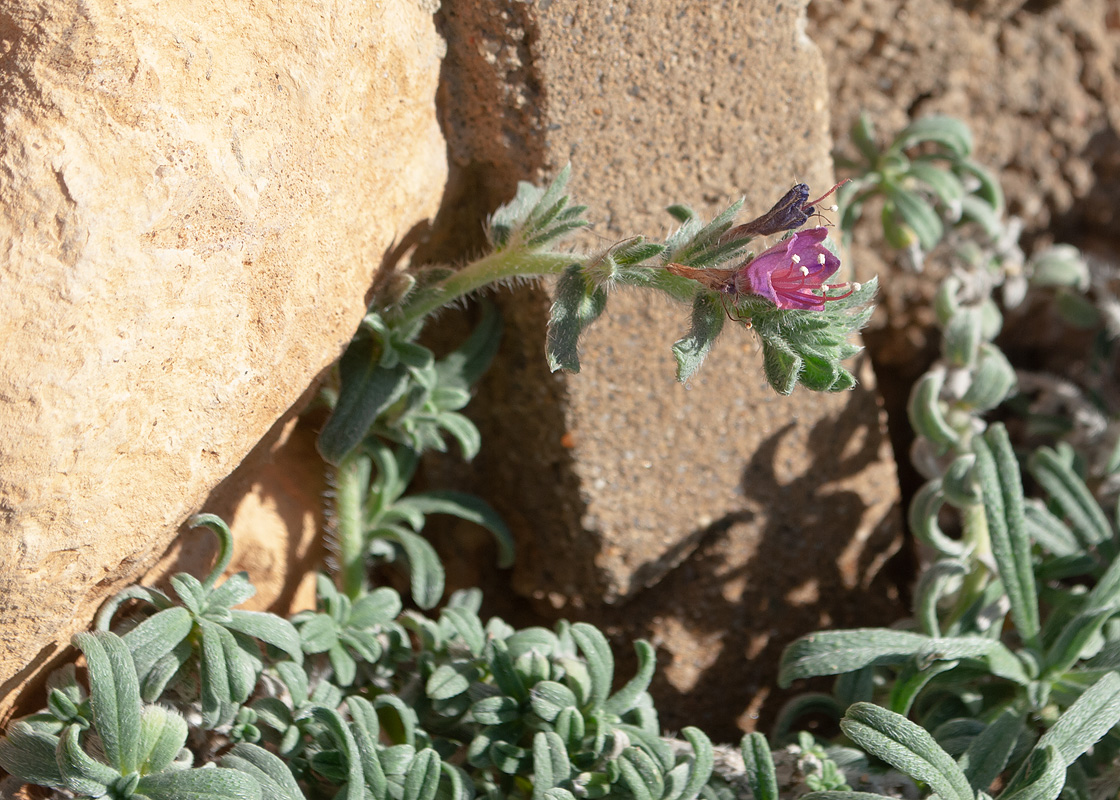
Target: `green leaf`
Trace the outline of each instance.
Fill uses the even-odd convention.
[[[452,627],[459,638],[467,647],[472,655],[476,657],[482,657],[486,642],[486,634],[476,613],[464,608],[454,607],[444,607],[441,616],[441,622],[446,621]]]
[[[949,168],[937,165],[928,160],[918,159],[911,164],[908,173],[911,177],[923,183],[942,205],[949,211],[953,218],[959,217],[961,200],[965,195],[965,189],[961,181]]]
[[[963,159],[971,154],[973,147],[972,133],[963,121],[952,117],[940,115],[932,115],[914,121],[897,135],[891,146],[892,152],[899,152],[922,143],[931,142],[941,145],[953,155]]]
[[[350,696],[346,700],[352,721],[352,732],[361,755],[361,761],[366,787],[372,791],[374,798],[387,798],[388,782],[379,757],[380,744],[379,739],[380,725],[375,707],[368,701],[358,696]]]
[[[764,735],[758,732],[744,735],[740,747],[744,763],[744,776],[751,790],[754,800],[779,800],[779,793],[772,753]]]
[[[133,658],[136,671],[139,676],[147,676],[158,661],[168,655],[190,632],[193,626],[193,621],[189,611],[182,607],[175,607],[157,613],[144,620],[122,637],[129,648]]]
[[[55,788],[61,788],[65,786],[55,754],[59,741],[58,736],[35,730],[31,725],[23,721],[16,721],[9,726],[7,735],[0,740],[0,768],[22,781]]]
[[[344,756],[346,765],[345,772],[347,779],[345,788],[335,796],[335,800],[365,800],[365,788],[361,754],[354,736],[338,712],[334,709],[318,706],[312,709],[312,716],[324,726],[338,745]]]
[[[1069,766],[1120,721],[1120,675],[1110,672],[1084,692],[1078,699],[1041,738],[1036,747],[1041,748],[1050,744],[1058,749],[1065,766]]]
[[[787,343],[779,338],[762,336],[764,373],[770,386],[780,394],[786,396],[790,395],[797,383],[798,376],[801,370],[802,360]]]
[[[1031,545],[1024,518],[1022,485],[1018,466],[1005,427],[995,423],[984,435],[973,440],[976,459],[975,471],[983,496],[993,554],[1011,606],[1011,616],[1021,637],[1028,643],[1036,641],[1040,630],[1038,603],[1031,558]]]
[[[692,800],[700,795],[710,780],[714,767],[714,749],[710,740],[700,729],[693,727],[686,727],[681,730],[681,735],[692,747],[694,758],[685,787],[678,800]],[[765,800],[757,795],[755,800]]]
[[[441,761],[437,752],[431,748],[427,748],[418,752],[410,765],[405,779],[403,796],[402,800],[434,800],[439,786]]]
[[[1015,370],[999,348],[989,343],[983,343],[978,350],[978,364],[972,375],[972,382],[961,401],[961,406],[982,412],[993,409],[1009,397],[1017,383]]]
[[[530,693],[530,706],[535,714],[545,721],[550,722],[554,721],[565,708],[573,708],[577,706],[578,702],[575,694],[566,686],[557,682],[547,680],[536,683]]]
[[[979,187],[972,192],[981,200],[990,207],[995,215],[1001,215],[1005,209],[1004,195],[997,176],[986,168],[969,159],[962,159],[954,162],[954,169],[960,173],[964,173],[974,178],[979,182]]]
[[[974,800],[975,796],[965,775],[949,755],[942,750],[929,733],[904,717],[869,703],[857,703],[850,708],[841,723],[843,732],[863,749],[917,780],[924,782],[943,800]]]
[[[884,629],[855,629],[843,631],[827,631],[814,633],[797,639],[785,649],[780,662],[778,684],[785,689],[795,680],[811,677],[849,672],[874,664],[897,663],[920,651],[933,640],[920,634]]]
[[[634,747],[630,747],[624,750],[620,757],[615,762],[620,769],[622,780],[636,800],[654,800],[662,796],[664,786],[660,770],[654,760],[644,751]]]
[[[208,593],[207,600],[208,610],[225,609],[239,605],[256,595],[256,588],[249,582],[247,572],[239,572],[226,580],[219,586]]]
[[[302,662],[303,653],[299,634],[291,622],[271,613],[240,610],[230,610],[230,619],[224,623],[224,627],[260,640],[281,650],[298,663]]]
[[[257,745],[246,743],[239,743],[233,747],[231,751],[221,758],[220,764],[224,767],[235,769],[249,775],[261,786],[262,796],[268,800],[304,800],[304,796],[286,764],[274,754]]]
[[[1003,223],[997,211],[986,201],[974,195],[967,195],[961,199],[961,218],[969,220],[978,224],[989,238],[997,240],[1003,232]]]
[[[867,162],[868,166],[873,166],[878,159],[879,154],[873,122],[867,112],[861,112],[850,129],[850,137]],[[756,800],[760,800],[756,794]]]
[[[62,777],[62,786],[78,794],[93,797],[102,797],[122,776],[122,772],[94,759],[82,748],[80,740],[81,728],[77,725],[69,725],[61,736],[56,753],[57,765]]]
[[[451,411],[446,411],[439,414],[437,418],[437,424],[451,435],[459,445],[463,459],[470,462],[479,452],[481,448],[481,435],[474,423],[464,415]]]
[[[350,344],[339,363],[339,371],[341,382],[337,404],[319,435],[317,446],[320,453],[327,462],[336,466],[360,443],[379,415],[394,402],[402,396],[408,385],[409,369],[401,362],[390,368],[380,366],[381,345],[367,335],[358,335]]]
[[[1052,449],[1043,447],[1036,451],[1028,461],[1028,468],[1031,474],[1046,490],[1069,522],[1073,533],[1086,549],[1111,540],[1114,534],[1107,518],[1085,484],[1072,468],[1064,462],[1058,453]]]
[[[395,507],[403,506],[416,510],[425,515],[438,513],[451,515],[469,521],[486,529],[494,535],[499,547],[499,566],[505,569],[513,565],[514,545],[511,532],[497,512],[483,499],[469,493],[447,490],[425,492],[411,495],[398,502]]]
[[[571,762],[563,741],[556,733],[539,731],[533,737],[533,800],[543,800],[548,790],[571,777]]]
[[[71,640],[85,654],[88,666],[90,687],[90,702],[96,729],[101,740],[105,755],[111,766],[126,775],[139,769],[140,761],[141,700],[138,679],[132,657],[127,645],[120,637],[108,632],[99,631],[94,633],[77,633]]]
[[[232,722],[236,714],[238,702],[233,695],[232,682],[243,683],[237,675],[239,665],[230,662],[230,655],[237,648],[231,633],[215,623],[200,619],[199,626],[201,637],[200,689],[203,727],[208,730]]]
[[[943,225],[939,216],[932,206],[916,193],[887,185],[886,195],[896,215],[910,227],[917,236],[923,251],[928,252],[934,249],[943,236]]]
[[[144,708],[142,714],[140,744],[141,772],[146,773],[159,772],[171,765],[186,742],[188,730],[186,721],[176,713],[160,706],[151,705]]]
[[[576,373],[580,371],[578,348],[580,335],[603,313],[607,298],[604,290],[591,284],[584,274],[580,264],[573,264],[562,274],[556,286],[548,324],[546,354],[550,372],[561,370]]]
[[[1014,778],[1000,795],[1000,800],[1055,800],[1060,795],[1066,780],[1066,765],[1056,747],[1040,742],[1030,754]]]
[[[585,656],[587,668],[591,679],[591,695],[590,700],[593,708],[600,708],[607,701],[613,679],[614,671],[614,660],[608,643],[604,635],[595,627],[587,623],[572,624],[571,635]]]
[[[438,603],[444,592],[444,571],[435,550],[427,540],[401,528],[379,532],[380,537],[399,543],[408,560],[412,595],[415,602],[423,609],[431,609]]]
[[[725,313],[715,294],[708,292],[700,292],[694,297],[690,332],[673,344],[672,350],[677,362],[677,381],[685,383],[702,364],[724,325]]]
[[[958,762],[973,789],[978,792],[986,791],[1003,770],[1008,762],[1025,725],[1024,714],[1013,707],[1005,710],[978,735],[974,738]]]
[[[141,777],[137,786],[137,795],[150,797],[154,800],[260,800],[262,794],[260,785],[251,774],[234,769],[219,767],[203,769],[175,770]]]
[[[425,692],[430,699],[437,700],[445,700],[462,694],[470,688],[470,681],[455,665],[445,664],[437,668],[425,683]]]
[[[605,711],[622,716],[635,707],[645,694],[652,680],[656,667],[656,658],[654,649],[647,641],[637,639],[634,643],[638,664],[638,670],[634,677],[617,692],[608,699],[603,706]]]

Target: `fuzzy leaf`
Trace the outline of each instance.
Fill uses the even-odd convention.
[[[987,725],[981,733],[974,738],[958,762],[974,790],[978,792],[987,790],[1006,766],[1025,724],[1024,715],[1014,709],[1009,708],[991,723]]]
[[[408,385],[409,368],[399,362],[393,367],[383,367],[380,362],[381,345],[368,335],[359,335],[352,341],[339,362],[340,386],[338,400],[332,413],[319,435],[317,446],[320,453],[327,462],[336,465],[362,441],[380,413],[402,396]]]
[[[925,142],[933,142],[947,149],[952,155],[964,159],[972,153],[973,143],[971,131],[965,123],[957,118],[941,115],[932,115],[914,121],[898,134],[891,146],[892,151],[898,152]]]
[[[578,348],[580,335],[604,312],[607,296],[602,289],[591,284],[584,275],[580,264],[573,264],[562,275],[556,285],[548,326],[546,354],[550,371],[555,372],[561,370],[576,373],[580,371]]]
[[[429,542],[418,535],[402,529],[385,530],[379,533],[381,537],[395,542],[400,545],[408,559],[412,596],[417,605],[424,609],[431,609],[439,602],[444,590],[444,572],[438,556]]]
[[[260,785],[251,774],[234,769],[218,767],[205,769],[173,770],[141,777],[137,786],[137,794],[157,800],[260,800],[262,794]]]
[[[300,635],[289,621],[272,613],[240,610],[235,609],[230,612],[231,619],[224,623],[224,627],[262,641],[281,650],[298,663],[302,662],[303,653],[300,641]]]
[[[152,705],[144,708],[142,715],[140,745],[141,771],[147,774],[159,772],[171,765],[186,742],[188,730],[186,721],[179,714],[159,706]]]
[[[505,569],[513,565],[514,545],[511,532],[499,515],[488,503],[478,496],[463,492],[446,490],[420,493],[411,495],[398,502],[394,508],[403,506],[416,510],[425,515],[438,513],[451,515],[469,521],[486,529],[495,536],[499,549],[499,566]]]
[[[754,800],[779,800],[779,793],[772,753],[764,735],[758,732],[744,735],[740,747],[744,763],[745,779],[750,787]]]
[[[622,716],[635,707],[647,690],[653,677],[656,667],[656,658],[654,649],[647,641],[637,639],[634,643],[638,664],[638,670],[633,678],[605,702],[604,708],[607,712]]]
[[[184,607],[175,607],[157,613],[144,620],[122,637],[130,649],[138,676],[147,676],[158,661],[168,655],[191,631],[193,622],[190,612]]]
[[[77,633],[71,640],[86,656],[89,671],[90,701],[96,728],[109,763],[123,775],[139,770],[141,715],[141,702],[139,684],[133,660],[128,647],[121,638],[111,633],[98,631],[94,633]]]
[[[575,623],[571,628],[571,635],[583,652],[591,681],[591,702],[593,707],[599,708],[606,702],[614,676],[614,660],[608,643],[604,635],[595,627],[586,623]]]
[[[965,775],[949,755],[939,747],[930,734],[904,717],[869,703],[857,703],[850,708],[841,723],[843,732],[863,749],[917,780],[925,782],[943,800],[974,800],[974,793]]]
[[[701,365],[722,329],[725,317],[723,309],[713,293],[701,292],[696,295],[693,304],[690,332],[673,344],[672,350],[677,362],[677,381],[685,383]]]
[[[35,730],[28,722],[18,721],[9,726],[7,735],[0,740],[0,767],[22,781],[55,788],[62,788],[65,784],[55,755],[59,740],[58,736]]]
[[[221,760],[221,766],[238,770],[251,776],[261,787],[263,797],[269,800],[304,800],[304,796],[286,764],[274,754],[257,745],[246,743],[238,743]]]

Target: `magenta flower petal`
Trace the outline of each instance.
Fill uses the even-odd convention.
[[[824,297],[826,286],[825,281],[839,270],[840,259],[822,244],[829,234],[827,228],[820,227],[798,232],[771,247],[735,271],[734,283],[736,292],[747,291],[762,296],[782,309],[797,309],[822,310],[828,298]]]

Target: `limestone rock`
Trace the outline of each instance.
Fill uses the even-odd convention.
[[[0,267],[0,694],[0,716],[8,712],[14,688],[45,669],[74,631],[86,627],[102,600],[153,566],[181,525],[341,352],[364,312],[364,295],[390,249],[435,209],[446,176],[445,146],[436,122],[434,100],[443,46],[429,14],[415,0],[358,1],[330,6],[136,0],[50,1],[5,16],[0,29],[0,236],[4,257]]]

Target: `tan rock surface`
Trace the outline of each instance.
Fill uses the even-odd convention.
[[[433,210],[445,177],[444,145],[435,121],[434,98],[442,45],[428,13],[415,1],[353,2],[330,7],[232,2],[46,2],[0,17],[0,237],[4,254],[0,276],[0,695],[3,716],[17,686],[44,668],[72,632],[86,626],[100,602],[153,565],[181,525],[342,350],[364,311],[364,294],[388,250]]]
[[[730,330],[689,386],[676,385],[670,345],[688,329],[688,309],[638,292],[615,294],[584,344],[584,368],[580,375],[549,375],[543,357],[546,292],[526,291],[502,303],[508,326],[499,362],[484,381],[473,409],[485,434],[474,487],[492,500],[515,529],[520,548],[513,588],[545,615],[591,618],[625,637],[654,636],[665,668],[657,691],[669,724],[700,724],[716,736],[732,736],[737,723],[749,727],[773,678],[782,644],[823,624],[849,625],[887,622],[900,612],[879,569],[900,541],[895,472],[868,370],[856,391],[825,396],[802,391],[783,399],[765,385],[757,344],[746,329]],[[760,214],[798,180],[826,190],[831,184],[826,81],[820,54],[804,34],[804,3],[757,2],[735,4],[602,6],[588,3],[513,4],[500,14],[473,10],[470,2],[445,3],[442,18],[453,88],[442,93],[453,162],[450,194],[435,230],[488,211],[511,195],[513,180],[539,168],[551,172],[571,160],[573,199],[589,205],[596,226],[584,243],[597,248],[638,233],[660,238],[672,228],[664,206],[685,201],[710,216],[744,193],[748,209]],[[527,623],[524,602],[494,600],[492,609]],[[474,546],[456,541],[452,565]],[[474,567],[464,581],[483,579]]]

